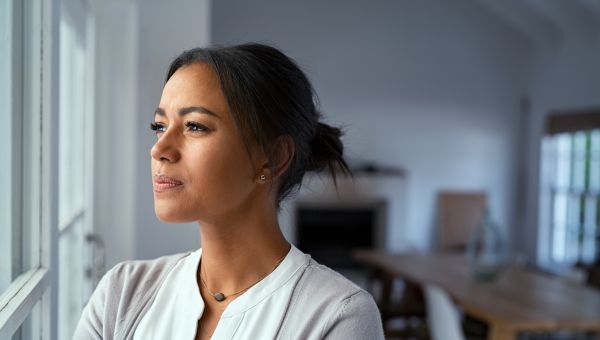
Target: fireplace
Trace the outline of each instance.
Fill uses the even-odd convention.
[[[301,250],[311,255],[317,262],[336,269],[359,269],[358,265],[352,260],[351,253],[353,249],[362,248],[382,248],[384,244],[384,233],[385,225],[384,221],[386,206],[385,201],[354,201],[350,203],[333,202],[329,204],[322,202],[318,204],[311,202],[299,202],[296,206],[295,218],[297,247]]]

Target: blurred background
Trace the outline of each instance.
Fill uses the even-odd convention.
[[[345,150],[356,179],[342,179],[337,192],[328,177],[309,174],[299,194],[284,204],[279,221],[288,240],[371,291],[380,305],[389,338],[436,338],[424,307],[430,301],[426,283],[436,283],[449,298],[443,301],[460,315],[461,333],[496,339],[537,336],[527,333],[529,325],[507,326],[512,333],[494,333],[509,323],[509,317],[476,313],[486,305],[471,305],[466,297],[469,283],[422,276],[398,264],[397,254],[467,253],[469,273],[474,272],[481,258],[491,259],[496,268],[511,262],[545,277],[570,279],[568,296],[599,304],[584,308],[583,314],[555,315],[552,311],[576,309],[537,302],[521,319],[547,311],[550,327],[530,326],[541,337],[588,338],[600,329],[600,294],[594,287],[600,255],[600,3],[596,0],[421,0],[331,1],[223,0],[103,0],[0,0],[0,109],[5,128],[0,137],[0,182],[6,190],[0,194],[0,339],[69,339],[84,305],[103,273],[119,262],[132,259],[149,259],[201,247],[197,224],[165,225],[154,216],[149,153],[155,137],[148,128],[159,99],[169,62],[187,48],[261,41],[279,48],[301,65],[317,91],[326,122],[343,127]],[[556,286],[555,282],[536,283],[533,292]]]

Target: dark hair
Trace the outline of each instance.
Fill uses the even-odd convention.
[[[308,79],[295,62],[274,47],[255,43],[226,47],[198,48],[185,51],[172,62],[169,68],[165,82],[181,67],[197,63],[203,63],[211,67],[219,77],[221,88],[237,126],[247,147],[253,145],[262,148],[270,161],[277,157],[277,137],[289,135],[294,142],[295,153],[287,170],[281,175],[277,195],[277,205],[298,188],[306,171],[320,171],[328,168],[335,182],[337,169],[347,174],[352,174],[343,157],[342,130],[320,122],[321,115],[317,108],[317,97]]]

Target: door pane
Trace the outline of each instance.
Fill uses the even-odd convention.
[[[60,85],[59,111],[59,155],[58,159],[59,177],[59,245],[58,329],[58,339],[70,339],[89,295],[91,281],[86,272],[91,266],[91,250],[85,240],[86,235],[91,231],[91,203],[89,199],[90,193],[90,169],[89,162],[94,158],[90,154],[92,138],[91,131],[92,114],[89,109],[88,83],[90,75],[90,44],[88,44],[88,7],[85,2],[77,0],[61,0],[61,14],[59,31],[60,37],[59,59],[60,67],[59,81]]]
[[[16,332],[12,336],[11,340],[22,340],[41,339],[41,329],[42,311],[40,302],[38,302],[33,308],[28,316]]]
[[[76,219],[73,224],[64,228],[59,240],[59,260],[60,264],[59,271],[59,306],[58,325],[59,339],[70,339],[74,331],[84,305],[84,279],[85,275],[84,250],[82,241],[83,235],[84,218],[82,214],[81,218]]]

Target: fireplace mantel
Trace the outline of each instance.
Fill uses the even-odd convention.
[[[283,231],[289,242],[296,243],[296,226],[295,215],[296,209],[300,206],[304,207],[318,205],[337,206],[347,208],[353,206],[369,206],[385,204],[386,208],[383,218],[383,234],[381,238],[381,247],[391,251],[401,251],[408,246],[406,223],[406,197],[407,183],[405,176],[394,174],[380,174],[360,173],[351,178],[343,176],[337,178],[337,191],[334,185],[332,177],[325,175],[311,174],[306,174],[301,188],[295,197],[283,202],[279,220]]]

